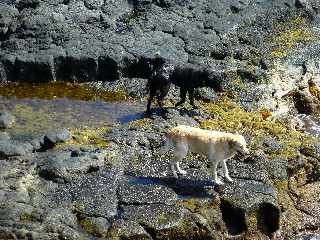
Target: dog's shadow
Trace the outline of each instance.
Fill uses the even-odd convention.
[[[216,186],[213,181],[207,180],[195,180],[189,179],[182,177],[177,178],[171,177],[135,177],[129,176],[128,179],[129,184],[135,185],[159,185],[167,187],[173,189],[176,194],[181,198],[193,197],[198,198],[212,198],[216,196],[218,190]]]
[[[131,121],[142,119],[144,118],[145,114],[144,112],[136,112],[138,113],[129,114],[121,117],[117,119],[120,123],[123,123],[121,124],[127,123]]]

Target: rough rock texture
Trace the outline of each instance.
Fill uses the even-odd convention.
[[[306,91],[307,80],[314,76],[319,83],[319,30],[316,26],[319,22],[319,0],[235,1],[220,0],[216,3],[208,0],[194,1],[190,0],[176,1],[140,1],[136,0],[106,1],[91,0],[71,1],[58,1],[36,0],[32,1],[5,1],[0,4],[0,81],[46,82],[54,80],[86,82],[91,81],[95,86],[113,90],[114,86],[102,82],[120,79],[123,84],[116,87],[127,90],[130,96],[142,98],[145,96],[144,86],[145,80],[150,74],[149,61],[157,57],[180,64],[188,62],[209,66],[219,72],[223,72],[222,88],[240,104],[249,109],[266,109],[274,112],[274,118],[281,118],[283,114],[291,113],[292,105],[297,106],[295,112],[316,112],[318,102]],[[213,99],[205,88],[198,93],[198,98]],[[301,94],[286,96],[290,91],[294,91],[298,88]],[[306,110],[300,109],[306,105]]]
[[[39,82],[52,80],[83,81],[106,80],[118,79],[120,75],[127,75],[133,77],[143,77],[146,72],[144,59],[153,59],[156,55],[175,62],[194,62],[211,65],[217,68],[234,67],[246,64],[248,58],[255,54],[259,55],[259,49],[270,46],[265,38],[267,28],[271,26],[273,21],[285,20],[285,15],[296,14],[302,14],[316,22],[319,21],[317,1],[233,1],[224,1],[214,2],[206,0],[196,1],[130,1],[126,0],[116,1],[54,1],[37,0],[33,1],[6,1],[1,3],[0,12],[1,19],[0,46],[1,50],[0,61],[1,80],[26,81]],[[266,63],[256,64],[254,71],[242,68],[237,71],[250,80],[258,78],[263,73]],[[230,61],[232,57],[236,60],[235,64]],[[242,29],[237,34],[237,29]]]
[[[101,238],[112,239],[222,239],[236,237],[246,239],[267,239],[277,234],[290,240],[299,235],[296,239],[310,239],[310,235],[303,235],[304,230],[308,230],[311,225],[314,230],[319,229],[318,196],[318,175],[319,144],[313,143],[306,146],[299,151],[305,159],[303,163],[289,167],[290,158],[281,158],[271,153],[283,151],[283,147],[275,138],[264,139],[256,145],[248,159],[237,156],[228,162],[230,173],[235,182],[218,187],[213,184],[207,158],[191,154],[187,156],[188,160],[180,164],[187,171],[187,175],[174,179],[169,166],[170,153],[159,157],[158,152],[167,129],[180,123],[198,126],[204,119],[197,117],[193,110],[169,108],[165,119],[154,114],[152,119],[141,119],[122,125],[115,125],[102,136],[110,143],[107,148],[71,145],[67,142],[51,149],[41,149],[1,156],[0,185],[0,238],[61,239]],[[209,115],[201,107],[201,115]],[[265,146],[263,153],[260,146]],[[13,140],[7,139],[8,143]]]
[[[189,62],[209,66],[225,73],[222,83],[225,93],[221,96],[206,88],[196,90],[199,98],[206,102],[222,100],[221,105],[196,109],[170,107],[177,100],[176,87],[169,92],[166,116],[160,117],[155,110],[150,119],[142,119],[110,128],[103,136],[109,147],[71,146],[65,143],[71,136],[67,130],[56,131],[27,142],[13,139],[2,131],[0,137],[0,239],[273,239],[318,239],[320,230],[319,210],[320,142],[271,120],[284,121],[293,129],[298,128],[289,117],[299,113],[317,115],[320,103],[307,84],[310,77],[319,82],[319,2],[315,0],[210,1],[206,0],[143,1],[59,0],[4,0],[0,4],[0,81],[45,82],[55,80],[86,82],[105,89],[126,91],[130,96],[141,98],[145,96],[146,79],[150,73],[148,62],[158,56],[178,64]],[[237,156],[227,163],[234,182],[220,187],[213,185],[208,159],[191,153],[181,165],[188,175],[174,179],[169,166],[171,154],[160,156],[158,152],[167,129],[178,124],[197,126],[212,126],[230,131],[240,130],[250,143],[251,154],[247,159]],[[244,110],[261,110],[258,117]],[[231,100],[237,107],[224,102],[224,98]]]
[[[15,121],[15,117],[8,112],[7,111],[4,111],[0,112],[0,129],[2,129],[11,128],[13,125]]]

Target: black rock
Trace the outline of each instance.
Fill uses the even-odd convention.
[[[99,216],[109,218],[117,214],[117,208],[118,204],[117,193],[116,189],[117,189],[121,176],[118,172],[113,170],[109,171],[105,170],[98,173],[98,174],[87,176],[81,177],[78,182],[67,184],[54,192],[50,193],[50,198],[51,196],[53,202],[55,202],[60,206],[70,206],[70,203],[74,203],[74,211],[85,214],[91,216]]]
[[[47,149],[52,148],[55,144],[60,143],[66,142],[67,140],[71,139],[71,137],[70,132],[66,129],[59,129],[59,130],[51,132],[44,136],[42,146],[42,148]]]
[[[41,157],[41,161],[38,165],[38,172],[41,177],[47,180],[51,181],[64,182],[68,182],[73,179],[77,179],[83,174],[95,173],[101,169],[104,163],[104,153],[84,153],[78,156],[75,155],[67,151],[62,151],[60,152],[53,152],[55,153],[47,152]]]

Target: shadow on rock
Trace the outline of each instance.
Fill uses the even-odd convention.
[[[215,184],[211,181],[207,180],[194,180],[182,178],[178,179],[171,177],[164,178],[150,177],[128,177],[128,184],[153,185],[161,185],[173,189],[181,198],[188,197],[194,197],[207,198],[207,197],[211,198],[216,196],[218,194],[212,190]]]

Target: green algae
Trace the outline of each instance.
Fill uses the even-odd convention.
[[[207,227],[200,224],[195,223],[193,219],[183,219],[179,224],[179,225],[171,227],[166,229],[156,230],[151,227],[149,228],[151,229],[155,232],[156,238],[157,239],[161,240],[170,239],[202,239],[207,240],[212,239],[216,239],[211,230],[212,229],[207,229]]]
[[[51,100],[61,98],[68,98],[77,100],[92,101],[96,100],[111,101],[124,101],[129,99],[126,93],[119,91],[101,91],[78,84],[74,84],[65,82],[50,82],[48,83],[31,84],[27,83],[8,83],[0,85],[0,96],[11,98],[26,99],[42,99]]]

